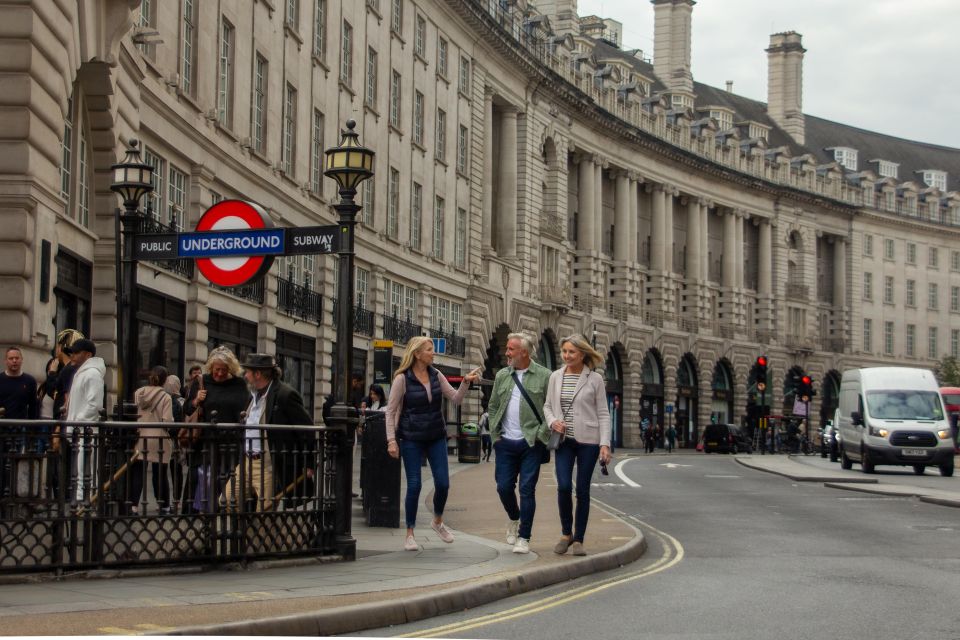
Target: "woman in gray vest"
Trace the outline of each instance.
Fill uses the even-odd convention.
[[[450,543],[455,539],[443,522],[443,513],[449,490],[446,426],[442,410],[443,397],[456,404],[460,404],[472,382],[479,379],[480,368],[465,376],[456,392],[442,373],[433,367],[434,351],[432,338],[426,337],[414,337],[408,342],[400,365],[392,382],[386,415],[388,454],[394,458],[402,458],[407,484],[405,507],[407,533],[404,546],[406,550],[415,551],[420,548],[413,534],[421,488],[421,458],[425,455],[430,467],[434,483],[434,515],[431,528],[443,542]]]

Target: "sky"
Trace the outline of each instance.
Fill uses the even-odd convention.
[[[956,77],[956,65],[960,60],[960,0],[730,0],[698,0],[692,12],[692,72],[695,80],[721,89],[732,79],[734,93],[767,102],[767,49],[770,34],[791,30],[802,34],[805,53],[803,70],[803,110],[807,114],[869,130],[918,141],[960,148],[960,128],[952,122],[960,109],[960,84]],[[578,0],[578,14],[612,18],[623,23],[623,49],[641,48],[649,58],[653,59],[653,7],[648,0]]]

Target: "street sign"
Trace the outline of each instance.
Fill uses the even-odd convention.
[[[374,383],[383,385],[391,383],[392,378],[392,354],[394,343],[390,340],[373,340],[374,354]]]
[[[446,353],[446,338],[433,338],[434,352],[441,355]]]
[[[670,414],[672,414],[674,410],[674,405],[670,403],[665,404],[665,413]]]
[[[196,228],[197,232],[265,229],[273,227],[273,221],[262,207],[255,203],[236,200],[224,200],[211,207],[201,216]],[[236,287],[266,275],[273,262],[273,255],[248,255],[235,257],[199,258],[195,262],[201,273],[213,284],[225,287]],[[280,254],[284,250],[280,246]]]

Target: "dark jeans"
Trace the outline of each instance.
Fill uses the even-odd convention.
[[[555,452],[555,470],[558,486],[558,504],[563,536],[573,535],[573,541],[583,542],[589,514],[590,502],[590,489],[592,476],[599,457],[600,446],[596,444],[581,444],[567,436]],[[574,463],[577,469],[576,480],[576,502],[575,525],[572,500]]]
[[[449,476],[446,438],[439,438],[429,441],[399,440],[400,454],[404,467],[407,484],[407,490],[405,500],[405,517],[407,529],[415,526],[420,493],[422,485],[421,476],[421,461],[424,453],[430,466],[434,484],[434,516],[442,516],[449,491]]]
[[[537,440],[532,448],[524,439],[515,440],[500,438],[494,444],[495,456],[495,478],[499,497],[510,520],[520,520],[519,537],[529,540],[536,508],[535,492],[545,445]],[[520,501],[518,506],[516,491],[518,476],[520,491]]]
[[[146,473],[146,465],[150,466],[153,491],[159,508],[167,510],[170,506],[170,488],[168,476],[168,464],[150,463],[139,460],[130,465],[128,472],[131,474],[130,481],[131,490],[130,495],[131,506],[146,505],[146,496],[144,492]]]

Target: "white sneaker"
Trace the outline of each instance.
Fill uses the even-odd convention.
[[[419,546],[415,539],[413,535],[408,535],[405,540],[404,549],[408,551],[419,551]]]
[[[509,520],[506,530],[506,543],[512,545],[517,543],[518,533],[520,522],[519,520]]]
[[[529,544],[529,540],[522,538],[517,538],[517,539],[512,551],[516,554],[528,554],[530,551]]]
[[[444,523],[438,523],[434,522],[431,526],[434,531],[443,542],[447,543],[451,543],[454,541],[454,537],[450,531],[446,527]]]

